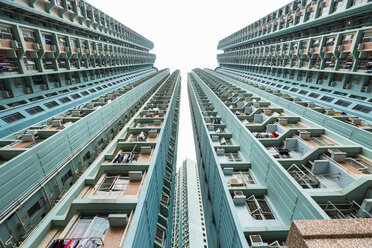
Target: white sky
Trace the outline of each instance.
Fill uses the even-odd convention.
[[[157,55],[155,66],[160,69],[168,68],[172,70],[181,69],[182,77],[181,101],[178,152],[178,166],[186,157],[195,160],[195,152],[187,92],[187,73],[196,67],[213,69],[218,66],[216,57],[217,53],[217,47],[218,41],[290,2],[289,0],[189,0],[103,0],[87,0],[93,5],[107,14],[154,42],[155,48],[151,52]]]

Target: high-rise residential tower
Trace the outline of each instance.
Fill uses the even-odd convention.
[[[13,232],[25,236],[1,237],[3,246],[10,247],[25,238],[23,242],[17,243],[22,247],[59,247],[55,244],[91,243],[100,247],[170,247],[171,241],[176,154],[179,108],[180,74],[177,70],[170,75],[167,70],[163,70],[148,81],[140,80],[137,86],[122,95],[113,93],[116,98],[107,103],[96,101],[88,102],[85,106],[92,104],[103,107],[88,111],[84,108],[79,112],[87,114],[75,123],[42,142],[53,141],[59,145],[57,136],[69,135],[68,131],[77,133],[77,138],[90,130],[84,130],[84,125],[91,126],[88,122],[94,122],[93,116],[108,114],[109,109],[122,108],[109,105],[123,101],[130,101],[129,107],[122,110],[124,115],[119,122],[98,134],[98,142],[86,145],[82,157],[72,154],[69,162],[53,170],[54,178],[43,177],[43,185],[35,184],[36,190],[29,192],[30,198],[11,215],[1,227],[4,234],[7,228],[12,228]],[[47,128],[29,128],[38,132],[47,131],[50,126],[45,124]],[[54,118],[51,125],[57,120],[62,120],[62,127],[69,115],[60,119]],[[73,127],[81,121],[80,130]],[[26,158],[27,151],[18,156]],[[27,216],[18,221],[17,216]],[[140,99],[129,97],[131,93]],[[104,101],[112,96],[104,95]],[[39,168],[35,161],[35,169]],[[108,123],[115,122],[115,118]],[[58,187],[58,192],[53,191]]]
[[[372,9],[372,2],[368,0],[295,0],[275,11],[225,38],[219,42],[218,48],[224,52],[217,55],[220,66],[217,70],[245,78],[269,89],[278,90],[285,94],[297,97],[372,121],[372,21],[371,17]]]
[[[225,115],[226,129],[236,137],[238,129],[239,142],[241,159],[249,162],[249,170],[258,183],[264,186],[264,192],[259,193],[266,200],[265,207],[259,199],[253,204],[252,192],[243,192],[248,211],[254,219],[256,213],[261,211],[273,213],[269,218],[287,224],[292,220],[302,220],[293,222],[287,241],[289,247],[306,247],[329,246],[327,237],[336,242],[342,247],[371,247],[372,232],[366,233],[362,230],[370,225],[370,221],[362,218],[372,218],[372,155],[372,18],[372,2],[368,0],[295,0],[220,41],[217,48],[224,52],[217,55],[219,66],[217,72],[196,70],[193,76],[207,95],[212,91],[211,99],[216,109],[221,102],[225,105],[218,110],[224,112],[226,106],[235,117]],[[249,223],[242,226],[245,236],[259,234],[262,240],[279,237],[284,241],[288,228],[277,228],[277,223],[260,221],[266,230],[252,229]],[[240,192],[230,190],[236,209]],[[252,245],[257,237],[253,236],[247,242]],[[310,219],[329,219],[343,220],[314,221]],[[242,213],[238,209],[237,216],[242,220]],[[242,141],[243,133],[248,133],[246,138]],[[291,117],[299,118],[291,123]],[[355,240],[358,236],[369,237]],[[359,219],[347,222],[348,218]],[[351,226],[347,230],[341,226]]]
[[[174,181],[177,144],[180,86],[180,71],[170,74],[168,70],[158,70],[153,67],[156,56],[148,52],[153,48],[153,43],[85,1],[78,0],[12,1],[2,0],[0,11],[0,110],[0,247],[49,247],[52,243],[84,240],[110,247],[170,247],[171,241]]]
[[[148,52],[154,47],[152,42],[137,33],[83,0],[60,0],[32,1],[22,0],[18,1],[1,0],[0,19],[0,138],[82,103],[120,86],[107,83],[119,81],[121,86],[125,84],[123,80],[127,81],[136,76],[145,75],[154,71],[155,55]]]
[[[235,79],[222,73],[209,70],[196,69],[188,75],[188,86],[196,148],[208,242],[209,246],[232,247],[281,247],[285,245],[292,220],[309,220],[305,223],[296,222],[288,247],[312,247],[325,242],[327,237],[333,237],[345,247],[358,243],[363,247],[368,247],[372,233],[363,229],[369,226],[370,221],[353,221],[348,223],[358,226],[359,234],[351,230],[342,229],[342,225],[347,225],[345,221],[332,221],[333,219],[372,218],[372,153],[371,148],[372,132],[362,124],[356,125],[355,121],[366,121],[347,114],[339,115],[329,107],[324,114],[322,106],[308,107],[310,102],[294,98],[276,91],[269,90],[248,80]],[[306,241],[313,242],[313,246],[295,246]],[[317,230],[316,226],[328,234],[316,236]],[[355,135],[348,136],[342,130],[351,130]],[[341,233],[350,236],[350,240],[343,240]],[[328,220],[324,226],[317,220]]]
[[[204,222],[204,213],[200,187],[200,182],[198,172],[197,164],[193,161],[187,158],[180,167],[176,176],[175,187],[174,207],[172,247],[187,247],[204,248],[208,247],[207,241],[206,230]]]

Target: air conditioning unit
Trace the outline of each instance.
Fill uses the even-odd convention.
[[[284,126],[288,125],[288,119],[284,118],[278,118],[278,120],[279,124]]]
[[[65,52],[68,53],[70,52],[70,48],[69,47],[65,47]]]
[[[216,152],[218,157],[219,156],[223,156],[225,153],[225,149],[219,148],[218,147]]]
[[[310,48],[309,51],[309,53],[313,53],[314,52],[314,48]]]
[[[52,120],[51,126],[54,127],[61,127],[62,125],[62,120]]]
[[[331,159],[332,159],[337,162],[344,162],[347,156],[347,153],[345,152],[343,152],[337,149],[328,149],[328,151],[331,155]]]
[[[72,111],[71,113],[71,117],[80,117],[80,111]]]
[[[311,133],[307,131],[303,130],[299,130],[299,136],[301,139],[308,140],[311,138]]]
[[[33,142],[35,141],[35,137],[34,134],[27,133],[22,135],[22,140],[26,142]]]
[[[327,51],[327,47],[323,47],[322,50],[323,53],[326,53]]]
[[[311,102],[309,102],[308,104],[307,102],[307,107],[310,108],[315,108],[316,107],[315,103]]]
[[[157,136],[157,130],[150,130],[148,133],[149,137],[152,138],[156,138]]]
[[[17,58],[17,54],[15,50],[7,50],[6,53],[8,58]]]
[[[94,103],[90,102],[85,105],[86,109],[94,109]]]
[[[161,120],[154,120],[154,125],[161,125]]]
[[[263,241],[260,235],[249,235],[249,237],[251,244],[251,248],[267,248],[269,247],[267,243],[263,242]]]
[[[234,194],[233,201],[235,205],[245,205],[246,203],[246,197],[242,191],[234,191]]]
[[[362,120],[356,117],[353,117],[351,120],[352,124],[357,125],[361,125],[362,124]]]
[[[264,112],[264,114],[270,116],[272,114],[272,110],[270,109],[265,109]]]
[[[50,47],[52,51],[56,51],[56,46],[55,45],[51,45]]]
[[[335,110],[333,109],[326,109],[325,112],[327,115],[335,115]]]
[[[38,43],[34,43],[33,46],[35,50],[40,50],[41,49],[41,45]]]
[[[21,48],[21,44],[17,41],[15,40],[11,40],[11,44],[12,48],[17,49]]]
[[[25,94],[29,94],[32,93],[32,89],[28,87],[24,88],[24,90]]]
[[[2,94],[4,98],[9,98],[10,97],[10,93],[7,91],[2,91]]]
[[[255,108],[259,108],[260,106],[260,102],[254,102],[253,105]]]
[[[234,186],[235,187],[239,186],[243,186],[245,185],[243,180],[240,178],[230,178],[229,181],[230,186]]]
[[[363,42],[362,44],[361,42],[359,45],[358,43],[357,50],[363,50],[364,46]]]
[[[55,57],[55,54],[51,52],[47,52],[47,54],[46,52],[47,58],[52,59],[56,58]]]
[[[142,179],[142,171],[130,171],[128,172],[130,181],[141,181]]]
[[[76,53],[80,53],[81,51],[81,49],[80,48],[76,48]]]
[[[141,146],[140,151],[141,154],[150,154],[151,152],[151,146]]]
[[[128,222],[128,218],[127,214],[109,214],[108,217],[110,227],[124,227],[126,226]]]
[[[34,59],[38,59],[38,57],[39,57],[37,52],[35,51],[31,51],[29,52],[30,58]]]
[[[343,47],[344,46],[340,45],[338,46],[337,47],[337,51],[342,52],[343,51]]]
[[[223,168],[223,171],[224,175],[232,175],[233,173],[234,168],[229,168],[231,167],[227,168]]]

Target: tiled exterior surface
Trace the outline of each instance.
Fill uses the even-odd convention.
[[[372,247],[372,219],[349,219],[327,220],[297,220],[293,221],[291,227],[286,243],[288,248],[311,248],[342,247],[353,248]]]

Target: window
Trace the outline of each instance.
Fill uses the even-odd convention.
[[[335,41],[335,37],[330,37],[326,38],[327,40],[326,39],[326,44],[324,45],[329,46],[333,46]]]
[[[62,176],[61,180],[63,184],[64,185],[68,179],[72,177],[72,171],[71,170],[67,170],[69,171],[64,175]]]
[[[247,200],[247,206],[251,216],[257,220],[271,220],[276,219],[271,211],[269,206],[264,197],[265,196],[257,196],[251,195]]]
[[[317,98],[321,95],[316,93],[311,93],[310,92],[309,97],[316,98]]]
[[[301,90],[299,93],[299,94],[306,95],[308,92],[309,91]]]
[[[353,34],[347,34],[349,35],[344,35],[342,38],[342,45],[350,45],[352,43],[353,39]]]
[[[71,42],[71,48],[78,48],[78,43],[76,39],[71,39],[70,42],[71,40],[70,44]]]
[[[165,237],[165,230],[158,226],[156,227],[155,240],[161,244],[163,244]]]
[[[352,103],[347,101],[341,100],[339,100],[335,102],[336,105],[345,106],[343,107],[347,107]]]
[[[365,32],[362,39],[362,43],[367,43],[372,42],[372,32]]]
[[[0,25],[0,39],[9,40],[13,40],[12,31],[13,30],[9,27],[3,26]]]
[[[40,198],[27,212],[29,216],[30,217],[31,217],[39,211],[45,204],[45,202],[43,198]]]
[[[96,240],[98,244],[101,244],[101,242],[104,238],[107,231],[109,227],[109,222],[106,218],[98,217],[90,215],[82,215],[81,217],[75,224],[68,235],[67,234],[67,239],[76,238],[88,238],[92,237],[97,238]]]
[[[67,41],[65,37],[58,36],[60,37],[58,37],[59,45],[63,47],[67,46]]]
[[[97,91],[94,89],[90,89],[89,92],[94,93]]]
[[[72,100],[67,97],[62,97],[64,98],[60,98],[59,101],[63,103],[66,103],[71,101]]]
[[[12,123],[21,119],[25,118],[26,117],[22,115],[22,114],[18,112],[16,113],[12,113],[14,114],[7,115],[3,117],[1,117],[2,120],[7,123]]]
[[[25,86],[25,84],[24,79],[20,78],[13,78],[12,81],[14,85],[14,87],[18,89],[19,88],[24,88]]]
[[[42,36],[44,41],[46,45],[53,45],[53,42],[52,35],[48,34],[42,33]]]
[[[129,177],[126,177],[119,175],[115,176],[107,176],[99,187],[99,188],[96,192],[97,195],[114,194],[122,194],[125,190],[129,182]]]
[[[33,31],[27,30],[22,30],[23,37],[25,42],[30,42],[34,43],[36,42],[35,37],[35,33]]]
[[[53,101],[49,102],[44,104],[44,105],[49,108],[51,108],[55,107],[59,105],[57,102]]]
[[[83,92],[79,92],[84,96],[88,95],[90,94],[86,91],[81,91]]]
[[[72,98],[75,99],[81,98],[81,96],[80,95],[76,93],[76,94],[71,95]]]
[[[34,106],[36,107],[29,108],[25,110],[25,111],[31,115],[37,114],[38,113],[44,111],[40,106]]]
[[[352,109],[365,113],[367,113],[371,112],[372,108],[370,107],[369,107],[362,105],[359,104],[357,105]]]
[[[320,100],[324,101],[329,102],[333,101],[335,99],[333,97],[323,96]]]
[[[230,161],[228,162],[241,162],[242,160],[239,155],[238,153],[225,153],[225,157]]]

